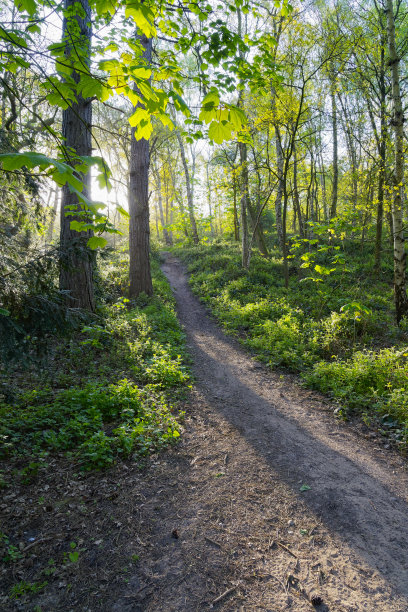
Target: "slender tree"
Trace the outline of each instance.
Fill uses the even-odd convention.
[[[389,57],[388,63],[391,69],[393,113],[394,143],[395,163],[392,211],[394,238],[394,294],[397,322],[400,323],[401,319],[408,314],[408,299],[406,289],[406,257],[403,222],[403,200],[402,196],[404,175],[404,152],[403,148],[404,138],[404,132],[403,128],[404,120],[403,108],[400,89],[400,76],[399,72],[400,60],[397,51],[395,35],[395,20],[394,9],[392,0],[387,0],[386,8],[387,18],[388,49]]]
[[[179,145],[181,157],[182,162],[184,171],[186,187],[187,199],[188,210],[190,222],[192,236],[194,244],[199,244],[199,239],[194,210],[194,206],[192,185],[190,177],[190,174],[187,162],[183,140],[181,135],[178,130],[176,133]]]

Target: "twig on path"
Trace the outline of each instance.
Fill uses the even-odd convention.
[[[267,550],[268,551],[275,546],[275,541],[272,539],[270,539],[268,543]]]
[[[210,543],[218,547],[218,548],[222,548],[222,545],[216,541],[207,536],[204,536],[204,539]]]
[[[272,578],[276,580],[282,587],[287,594],[288,591],[287,586],[276,576],[274,574],[270,574]]]
[[[219,596],[215,599],[213,601],[211,605],[212,607],[221,601],[226,597],[237,589],[237,586],[235,586],[230,588],[225,591]]]
[[[50,536],[48,537],[41,538],[27,545],[22,551],[24,553],[28,551],[30,549],[37,545],[54,539]]]
[[[293,557],[297,559],[298,559],[297,555],[294,553],[288,548],[285,545],[278,541],[277,543],[279,547],[280,547]]]

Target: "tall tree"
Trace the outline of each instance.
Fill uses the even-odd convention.
[[[87,242],[92,234],[90,230],[79,232],[71,229],[71,221],[84,221],[82,208],[78,200],[78,196],[65,185],[62,190],[60,233],[60,273],[59,284],[62,291],[66,292],[68,305],[93,311],[95,307],[93,281],[94,256],[87,246]],[[74,65],[83,63],[89,67],[91,50],[91,13],[88,0],[64,0],[63,41],[67,63]],[[62,128],[66,155],[72,166],[76,164],[77,156],[90,156],[92,152],[91,132],[92,118],[92,100],[84,97],[75,90],[75,100],[63,111]],[[84,186],[82,193],[89,197],[90,185],[90,175],[79,174]],[[79,83],[80,75],[75,69],[71,75],[75,83]]]
[[[338,185],[338,135],[337,114],[336,91],[336,77],[333,67],[330,71],[330,87],[331,109],[332,132],[333,146],[333,172],[332,195],[330,214],[331,218],[335,217],[337,213]]]
[[[150,267],[150,237],[149,214],[149,175],[150,155],[149,140],[144,138],[136,140],[136,130],[132,127],[131,138],[131,146],[129,176],[129,265],[130,287],[130,297],[134,298],[143,292],[149,295],[153,295],[153,290]],[[145,63],[150,66],[152,55],[152,39],[143,34],[137,34],[136,38],[143,49],[142,57]],[[140,92],[135,85],[135,93]],[[140,107],[139,101],[134,110]]]
[[[404,175],[404,152],[403,148],[404,138],[404,116],[400,88],[400,76],[399,72],[400,60],[397,50],[395,32],[395,18],[393,0],[388,0],[386,5],[389,64],[391,68],[392,88],[393,116],[392,122],[394,129],[394,149],[395,157],[394,180],[392,211],[394,238],[394,294],[397,322],[400,323],[402,317],[408,315],[408,299],[406,289],[406,257],[403,221],[403,200],[402,196]],[[397,7],[401,8],[401,2],[397,2]]]

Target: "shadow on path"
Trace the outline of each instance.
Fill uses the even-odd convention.
[[[186,331],[188,346],[194,362],[193,370],[199,390],[206,398],[245,438],[276,474],[315,515],[324,522],[328,531],[335,534],[367,565],[381,574],[382,578],[394,591],[404,598],[408,611],[408,528],[407,479],[399,458],[393,458],[398,473],[393,474],[390,466],[381,460],[367,443],[325,415],[302,405],[301,397],[304,392],[293,387],[286,389],[276,375],[256,366],[251,358],[231,339],[227,338],[209,318],[204,308],[190,292],[182,266],[168,254],[163,269],[175,293],[180,320]],[[300,483],[310,485],[310,490],[300,493]]]

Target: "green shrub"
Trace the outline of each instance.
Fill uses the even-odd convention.
[[[29,388],[24,392],[0,396],[0,451],[0,457],[26,456],[29,465],[39,465],[31,458],[49,452],[64,452],[86,469],[109,467],[117,457],[143,456],[177,439],[180,434],[180,426],[172,412],[169,388],[174,398],[174,387],[183,388],[190,379],[185,362],[185,337],[176,318],[174,297],[155,257],[152,263],[152,270],[155,293],[153,297],[141,296],[132,303],[124,296],[119,297],[123,281],[127,274],[124,254],[117,258],[113,253],[108,263],[108,270],[102,268],[100,283],[107,282],[108,288],[107,301],[100,309],[98,318],[83,325],[79,334],[58,345],[49,372],[49,385],[38,382],[38,389]],[[32,478],[34,474],[31,469],[23,478]]]
[[[147,445],[153,449],[160,447],[163,441],[169,441],[178,437],[180,429],[166,402],[165,397],[150,387],[141,389],[126,379],[115,385],[101,386],[89,386],[84,389],[72,389],[60,392],[47,404],[24,404],[24,396],[21,404],[12,408],[4,405],[0,407],[0,438],[2,439],[1,456],[34,454],[45,450],[68,451],[86,469],[105,467],[113,463],[115,456],[119,454],[129,455],[130,451],[140,455],[145,455]],[[151,440],[144,439],[140,445],[136,444],[134,438],[135,422],[146,434],[155,432]],[[125,432],[129,432],[132,442],[131,446],[126,444]],[[112,423],[115,427],[106,427]],[[169,428],[173,433],[169,437]]]

